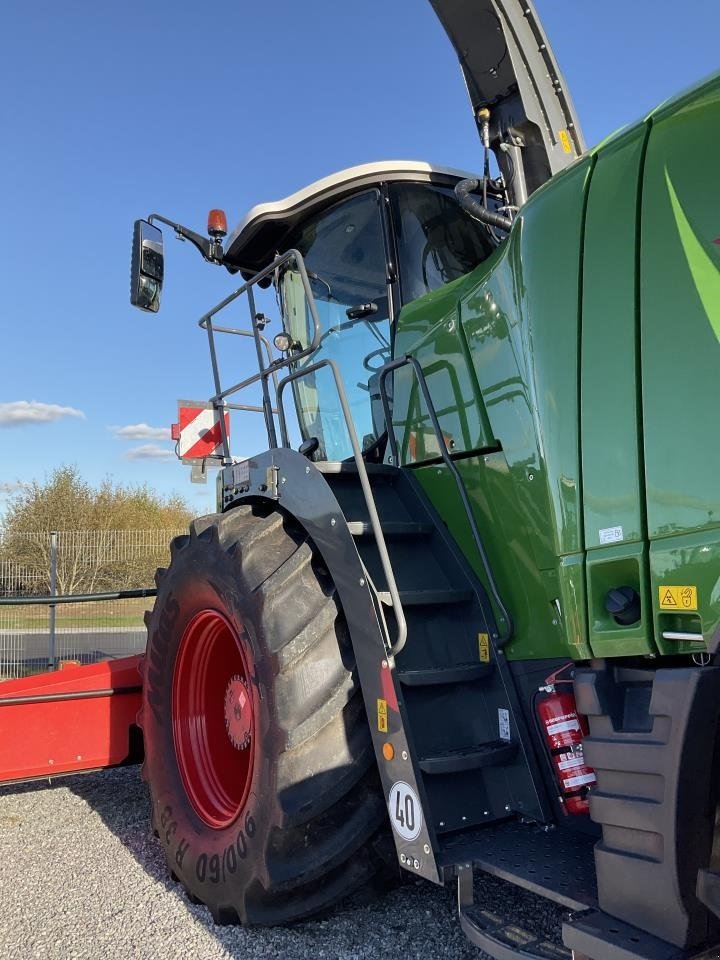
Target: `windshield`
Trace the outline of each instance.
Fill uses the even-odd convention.
[[[386,257],[378,191],[371,190],[342,202],[305,223],[287,245],[299,250],[303,256],[316,302],[321,328],[320,346],[316,352],[298,363],[298,367],[309,366],[323,359],[332,359],[339,366],[359,441],[365,450],[373,446],[384,429],[377,389],[377,371],[390,356],[390,325]],[[331,369],[324,368],[294,382],[301,431],[304,438],[316,437],[320,445],[318,455],[319,459],[342,460],[353,454]],[[312,323],[299,276],[295,270],[287,269],[279,281],[285,327],[294,340],[307,347],[311,337]]]

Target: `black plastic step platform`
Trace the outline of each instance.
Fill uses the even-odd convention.
[[[435,755],[419,758],[419,766],[422,771],[429,774],[436,775],[461,772],[496,765],[504,764],[514,757],[518,748],[518,744],[514,742],[502,741],[493,741],[468,747],[451,749]]]
[[[358,475],[358,470],[354,459],[349,461],[319,461],[314,464],[321,474],[339,477],[347,477],[357,479]],[[398,468],[387,464],[382,464],[366,463],[365,468],[368,475],[374,477],[383,477],[392,478],[398,474]]]
[[[404,686],[428,686],[469,682],[483,679],[490,675],[495,668],[492,663],[476,662],[425,669],[408,669],[396,668],[396,676]]]
[[[571,910],[584,910],[597,907],[597,893],[594,864],[594,847],[596,839],[589,835],[556,828],[547,830],[540,826],[512,820],[498,825],[477,828],[446,835],[440,838],[442,846],[437,857],[438,866],[445,870],[445,879],[451,876],[455,866],[462,863],[471,863],[478,869],[508,881],[561,904]]]
[[[440,590],[403,590],[399,591],[400,600],[403,607],[408,606],[460,604],[469,601],[472,597],[471,590],[453,589],[442,589]],[[379,591],[377,595],[381,602],[387,605],[391,605],[391,598],[388,591]]]
[[[383,535],[388,539],[395,539],[416,538],[429,536],[434,529],[430,523],[395,521],[382,521],[381,528]],[[366,537],[374,537],[374,532],[371,523],[363,521],[348,521],[348,528],[352,536],[357,538]]]
[[[688,952],[665,941],[657,938],[598,910],[593,910],[573,917],[563,924],[563,941],[577,955],[604,960],[678,960],[698,955],[699,951]]]

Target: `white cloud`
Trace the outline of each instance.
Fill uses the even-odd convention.
[[[145,444],[129,449],[124,456],[126,460],[154,460],[167,461],[177,459],[174,452],[156,444]]]
[[[154,427],[144,423],[118,427],[112,427],[108,428],[120,439],[133,440],[170,440],[170,429],[167,427]]]
[[[18,400],[10,402],[0,403],[0,428],[19,426],[29,424],[50,423],[66,417],[85,419],[85,415],[82,411],[72,407],[33,401]]]

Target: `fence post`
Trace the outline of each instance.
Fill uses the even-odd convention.
[[[56,604],[49,605],[49,638],[48,661],[49,669],[54,670],[56,665]],[[50,596],[57,596],[57,532],[53,531],[50,535]]]

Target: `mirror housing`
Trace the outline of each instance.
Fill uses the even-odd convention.
[[[162,231],[143,219],[135,221],[134,226],[131,263],[131,283],[130,300],[132,305],[149,312],[159,311],[164,271],[164,260]]]

